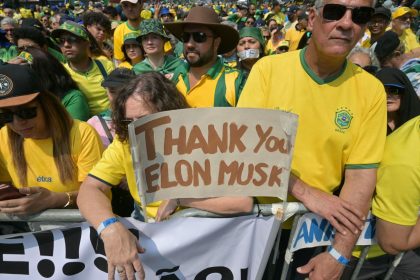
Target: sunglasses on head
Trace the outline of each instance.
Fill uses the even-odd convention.
[[[359,7],[349,7],[344,5],[338,4],[326,4],[318,8],[323,7],[322,15],[325,20],[336,21],[340,20],[345,14],[349,8],[352,12],[352,21],[357,24],[367,24],[370,20],[375,11],[374,8],[370,7],[363,6]]]
[[[56,40],[59,45],[59,46],[63,46],[67,41],[69,44],[73,44],[77,43],[81,41],[82,40],[75,36],[62,36],[56,39]]]
[[[15,115],[19,117],[20,119],[27,120],[34,118],[37,116],[37,107],[30,107],[28,108],[23,108],[13,111],[0,112],[0,123],[8,123],[13,122],[13,116]]]
[[[206,42],[207,38],[210,38],[214,36],[210,36],[203,32],[184,32],[181,37],[181,41],[184,43],[190,42],[191,36],[195,42],[198,43],[202,43]]]
[[[390,86],[386,86],[385,89],[386,93],[392,95],[401,95],[404,91],[404,89],[398,87]]]

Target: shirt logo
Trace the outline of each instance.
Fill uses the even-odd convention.
[[[345,107],[338,109],[335,114],[335,123],[339,130],[345,130],[349,128],[350,127],[353,116],[349,109]]]
[[[0,96],[6,96],[11,92],[13,88],[13,84],[12,80],[8,77],[2,74],[0,74]]]

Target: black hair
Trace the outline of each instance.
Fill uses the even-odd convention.
[[[13,38],[13,39],[16,44],[19,39],[28,39],[34,42],[40,46],[41,47],[45,47],[47,43],[47,41],[43,33],[37,29],[33,27],[22,27],[14,29]]]
[[[100,12],[88,12],[90,13],[86,13],[83,17],[83,23],[85,27],[92,25],[97,24],[104,28],[107,33],[109,34],[111,31],[111,21],[109,20],[107,16]]]
[[[34,71],[39,78],[43,85],[45,89],[57,96],[60,100],[63,99],[67,92],[73,89],[78,89],[77,85],[65,68],[56,58],[46,51],[34,47],[30,47],[25,50],[32,55],[33,60],[31,66]]]
[[[118,12],[116,8],[112,6],[106,6],[103,10],[103,14],[107,14],[111,16],[113,18],[115,18],[118,14]]]

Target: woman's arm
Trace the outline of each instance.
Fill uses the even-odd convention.
[[[144,251],[133,234],[126,229],[122,223],[117,222],[108,226],[101,232],[100,237],[103,241],[108,262],[108,269],[109,279],[114,279],[115,270],[124,271],[128,279],[134,279],[134,273],[140,279],[144,279],[144,271],[138,253],[143,253]],[[116,216],[112,211],[111,203],[105,194],[108,189],[109,191],[110,186],[93,177],[88,176],[82,184],[80,188],[77,203],[83,216],[97,229],[103,221]]]

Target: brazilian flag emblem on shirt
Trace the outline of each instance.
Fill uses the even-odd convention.
[[[335,115],[335,123],[339,129],[347,129],[350,127],[351,121],[353,117],[349,110],[346,108],[341,108],[339,109],[338,109]]]

